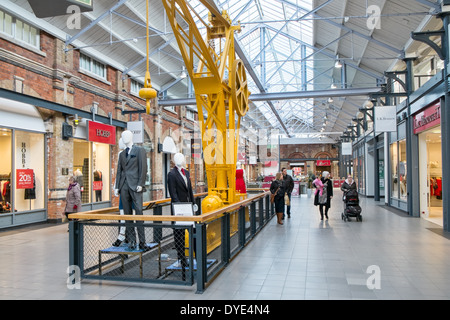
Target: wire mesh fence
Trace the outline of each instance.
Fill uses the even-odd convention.
[[[196,222],[172,221],[168,204],[153,207],[144,211],[145,219],[135,216],[134,220],[111,220],[112,216],[120,219],[120,215],[112,215],[109,220],[102,216],[103,220],[89,219],[89,214],[83,219],[70,222],[70,264],[79,266],[83,278],[192,285],[197,281],[197,292],[201,293],[214,278],[269,221],[274,215],[273,206],[270,202],[268,193],[252,196],[240,206],[236,206],[228,211],[226,210],[210,219],[202,219]],[[158,220],[150,217],[159,215],[168,221],[145,221],[148,220]]]
[[[194,255],[195,251],[192,239],[193,227],[189,226],[173,225],[169,223],[150,223],[98,221],[80,222],[80,231],[82,242],[81,269],[85,278],[98,278],[112,280],[124,280],[154,282],[168,282],[192,284],[195,267]]]

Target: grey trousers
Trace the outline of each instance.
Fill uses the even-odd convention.
[[[143,215],[143,196],[142,192],[136,192],[135,190],[131,190],[126,182],[125,182],[120,190],[120,197],[123,209],[125,215],[132,215],[134,209],[136,215]],[[134,222],[137,226],[137,230],[139,239],[139,243],[145,243],[145,234],[143,225],[143,221],[136,221]],[[134,241],[132,242],[137,243],[135,228],[133,227],[126,227],[126,237],[129,242]]]

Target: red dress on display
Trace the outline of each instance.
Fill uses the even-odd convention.
[[[241,193],[247,193],[244,178],[244,173],[243,169],[237,169],[236,172],[236,191],[238,191]]]

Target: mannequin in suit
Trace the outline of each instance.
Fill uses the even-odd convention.
[[[173,169],[169,172],[168,177],[168,189],[173,203],[174,202],[187,202],[194,203],[194,199],[192,187],[189,172],[184,169],[186,163],[184,155],[180,153],[176,153],[174,157],[174,161],[175,165]]]
[[[197,206],[194,202],[194,197],[189,172],[184,169],[185,163],[185,156],[178,152],[174,157],[175,167],[168,173],[168,188],[172,203],[183,202],[194,203],[194,211],[197,211]],[[184,271],[186,266],[185,251],[185,229],[173,229],[175,246],[177,252],[177,256],[181,263],[183,280],[185,276]]]
[[[145,180],[147,173],[147,163],[145,150],[141,147],[133,145],[133,135],[131,131],[125,130],[122,134],[122,140],[125,146],[125,150],[120,153],[118,163],[115,190],[115,195],[120,194],[120,200],[123,206],[124,214],[128,215],[132,215],[135,208],[135,215],[143,215],[143,188],[145,184]],[[139,249],[146,249],[144,228],[138,225]],[[133,243],[137,243],[134,228],[127,228],[126,232],[126,236],[132,247],[134,247]],[[142,225],[144,221],[137,221],[135,224]]]

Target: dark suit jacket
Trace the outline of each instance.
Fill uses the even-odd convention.
[[[119,157],[117,173],[116,182],[116,189],[122,190],[121,189],[126,181],[131,189],[135,191],[138,185],[144,187],[147,174],[147,162],[145,149],[141,147],[133,145],[133,146],[127,159],[125,150],[120,153]]]
[[[185,170],[187,181],[187,187],[182,176],[177,167],[175,167],[168,173],[168,188],[171,198],[172,202],[187,202],[194,203],[194,198],[189,171]]]

